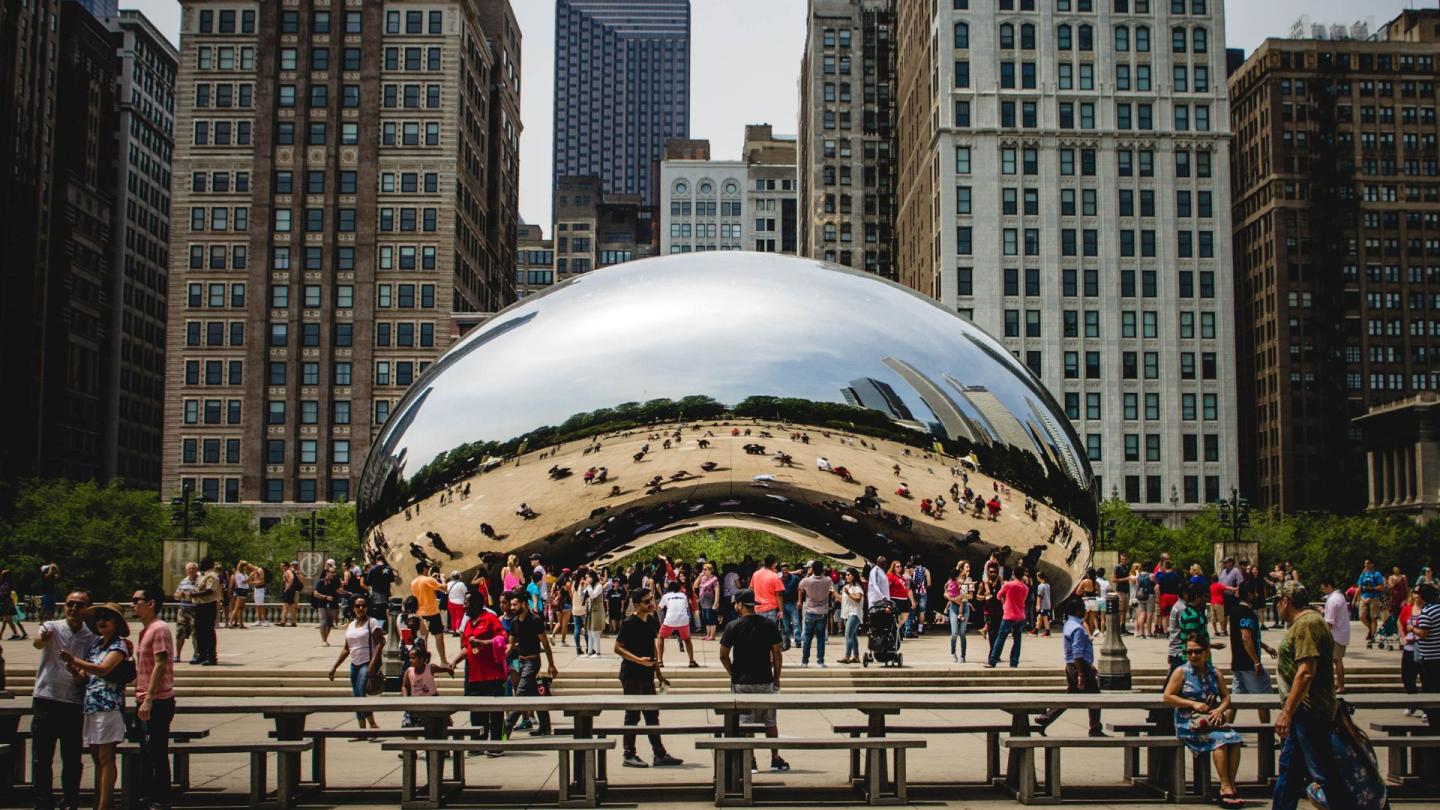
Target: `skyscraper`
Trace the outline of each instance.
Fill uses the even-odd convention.
[[[1406,11],[1367,39],[1267,39],[1231,77],[1232,123],[1236,138],[1232,173],[1237,302],[1243,492],[1264,506],[1284,510],[1358,511],[1366,505],[1366,452],[1378,450],[1351,421],[1371,408],[1440,389],[1440,145],[1435,99],[1440,58],[1440,12],[1430,9]],[[1404,422],[1380,417],[1364,421],[1372,429]],[[1404,466],[1381,457],[1387,472]]]
[[[896,140],[894,0],[808,0],[807,35],[801,64],[798,151],[798,254],[861,269],[891,279],[896,279]]]
[[[561,177],[599,176],[604,194],[639,195],[643,209],[652,208],[651,166],[661,158],[667,138],[688,138],[690,102],[690,0],[556,0],[553,178],[552,189],[558,189]]]
[[[1229,132],[1223,4],[1214,0],[1121,0],[1098,2],[1002,0],[997,3],[898,3],[899,233],[901,281],[985,327],[1061,401],[1101,481],[1103,496],[1118,495],[1142,511],[1175,516],[1217,499],[1238,483],[1230,234]],[[1065,437],[1059,426],[1045,425],[1048,438]]]
[[[373,437],[408,386],[450,345],[459,329],[514,299],[514,139],[518,137],[519,35],[507,0],[449,0],[344,6],[321,0],[238,8],[197,0],[183,2],[174,204],[178,216],[172,229],[163,490],[169,495],[188,483],[210,500],[259,504],[263,521],[299,504],[348,500]]]

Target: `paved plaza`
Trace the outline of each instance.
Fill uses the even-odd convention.
[[[982,669],[979,635],[971,635],[971,664],[957,665],[949,660],[948,633],[939,632],[905,643],[906,668],[884,671],[856,666],[799,669],[799,650],[787,652],[783,684],[794,691],[834,691],[834,709],[781,713],[779,723],[783,736],[831,736],[831,724],[862,722],[863,716],[845,707],[847,695],[859,690],[904,693],[922,689],[1009,691],[1017,689],[1060,690],[1061,639],[1025,637],[1021,669]],[[230,683],[237,694],[261,694],[288,687],[303,687],[305,694],[344,694],[344,672],[334,685],[323,678],[339,649],[318,647],[318,632],[304,627],[220,631],[220,667],[178,666],[177,691],[182,703],[188,694],[229,694],[206,684]],[[912,752],[909,767],[913,807],[1018,807],[1000,792],[982,787],[925,787],[927,782],[979,780],[984,774],[984,741],[981,735],[932,736],[928,749]],[[618,750],[610,754],[610,805],[656,804],[675,808],[710,807],[711,759],[695,751],[693,736],[666,739],[669,752],[686,760],[680,768],[638,770],[620,767]],[[554,754],[511,753],[499,759],[471,758],[466,768],[471,787],[458,804],[508,807],[553,806],[557,767]],[[340,790],[305,800],[305,807],[350,806],[394,807],[400,781],[399,758],[371,742],[332,741],[328,764],[330,784]],[[855,796],[843,790],[848,756],[843,752],[788,752],[793,771],[782,774],[763,772],[755,777],[760,801],[782,800],[792,807],[855,802]],[[618,691],[617,662],[606,637],[600,658],[577,658],[572,647],[557,647],[557,696]],[[241,803],[249,768],[243,757],[198,757],[192,765],[195,790],[185,801]],[[701,669],[685,669],[685,656],[671,643],[666,652],[678,691],[726,688],[717,642],[700,642],[695,653]],[[1068,750],[1065,755],[1066,788],[1120,783],[1120,757],[1116,751]],[[1398,652],[1358,649],[1346,656],[1358,692],[1399,689]],[[1127,638],[1138,686],[1158,692],[1165,665],[1165,642]],[[258,715],[221,715],[210,721],[211,741],[264,739],[274,725]],[[946,713],[909,710],[890,722],[927,724],[1008,722],[1003,712]],[[11,642],[4,645],[12,690],[26,694],[37,653],[28,644]],[[663,713],[661,723],[693,725],[717,723],[715,714],[698,710]],[[1051,736],[1084,735],[1085,713],[1072,712],[1051,729]],[[354,727],[353,714],[313,717],[309,727]],[[176,722],[176,729],[203,729],[206,719],[184,714]],[[1106,722],[1139,722],[1142,712],[1114,712],[1105,717]],[[1367,711],[1363,721],[1402,719],[1399,711]],[[460,681],[440,676],[441,694],[460,695]],[[1241,777],[1254,776],[1254,758],[1242,759]],[[398,726],[400,717],[380,715],[381,726]],[[1229,650],[1216,654],[1222,669],[1228,664]],[[649,758],[648,743],[639,740],[640,756]],[[602,724],[619,724],[620,717],[603,716]],[[826,658],[837,658],[840,651],[831,645]],[[1266,638],[1278,643],[1278,630]]]

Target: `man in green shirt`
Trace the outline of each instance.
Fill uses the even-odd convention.
[[[1283,741],[1271,810],[1294,810],[1310,781],[1320,784],[1331,810],[1347,810],[1356,806],[1348,786],[1337,769],[1333,749],[1337,706],[1333,657],[1333,639],[1324,618],[1309,607],[1309,594],[1299,582],[1287,581],[1278,586],[1276,610],[1289,629],[1279,647],[1277,670],[1283,684],[1284,704],[1275,722],[1276,733]]]

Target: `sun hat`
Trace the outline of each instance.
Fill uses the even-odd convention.
[[[107,602],[91,606],[82,613],[82,619],[92,632],[96,632],[94,627],[95,621],[102,612],[108,612],[113,614],[118,625],[120,637],[128,637],[130,633],[129,625],[125,618],[123,609],[115,602]]]

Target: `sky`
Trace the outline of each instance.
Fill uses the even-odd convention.
[[[795,134],[800,59],[805,33],[805,0],[692,0],[691,137],[709,139],[714,159],[738,159],[746,123],[771,123],[777,134]],[[553,101],[554,0],[511,0],[522,31],[522,118],[520,207],[523,219],[549,230]],[[1373,20],[1372,30],[1408,7],[1434,7],[1432,0],[1234,0],[1227,4],[1227,47],[1241,47],[1248,53],[1269,36],[1287,36],[1291,23],[1303,13],[1317,21],[1352,23],[1358,13]],[[122,7],[141,9],[171,40],[178,40],[179,4],[176,0],[122,0]]]

